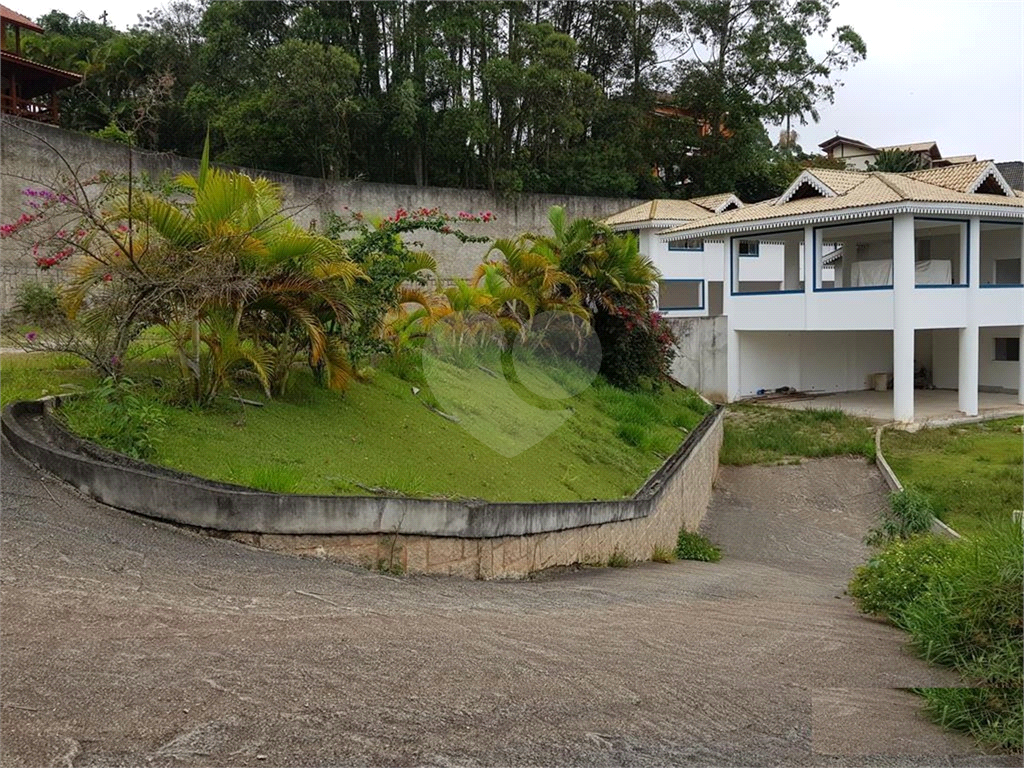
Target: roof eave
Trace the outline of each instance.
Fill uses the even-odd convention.
[[[945,202],[898,201],[890,203],[809,213],[796,214],[775,218],[753,220],[733,223],[690,228],[681,231],[660,233],[660,239],[666,242],[679,239],[693,239],[736,234],[754,231],[771,231],[780,229],[825,224],[837,221],[883,217],[904,213],[914,213],[971,216],[997,216],[1024,220],[1024,207],[1011,205]]]

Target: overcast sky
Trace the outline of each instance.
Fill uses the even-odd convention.
[[[850,24],[866,40],[868,58],[840,76],[845,85],[838,89],[834,105],[822,105],[820,123],[795,127],[804,150],[811,151],[821,142],[838,133],[874,146],[935,140],[944,155],[976,154],[980,159],[1009,160],[1024,159],[1024,0],[841,0],[833,19],[838,24]],[[138,13],[162,4],[121,0],[44,0],[33,8],[23,0],[7,0],[14,9],[38,17],[40,8],[53,7],[75,16],[80,10],[95,20],[105,10],[110,24],[123,29],[136,22]],[[777,128],[772,128],[772,138],[777,140]]]

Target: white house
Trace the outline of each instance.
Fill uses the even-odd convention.
[[[969,415],[977,414],[979,387],[1022,392],[1020,346],[1024,316],[1024,289],[1021,278],[1024,199],[1012,190],[992,163],[968,163],[904,174],[806,170],[780,198],[690,222],[662,233],[665,241],[728,237],[723,304],[726,327],[725,398],[731,400],[784,386],[811,392],[835,392],[869,388],[879,372],[893,376],[893,414],[898,421],[913,421],[915,371],[926,368],[935,387],[959,390],[959,409]],[[762,284],[744,279],[741,261],[757,242],[784,242],[785,275],[780,288],[766,290]],[[826,280],[825,266],[833,266],[833,280]]]
[[[975,162],[900,174],[808,169],[776,200],[732,208],[658,232],[661,241],[691,246],[720,241],[721,268],[708,263],[702,279],[723,278],[721,317],[705,316],[710,332],[697,336],[701,359],[693,362],[690,383],[730,401],[786,386],[803,392],[839,392],[871,388],[880,373],[892,378],[894,415],[897,421],[913,421],[915,373],[924,368],[934,387],[958,390],[959,409],[970,416],[978,413],[978,389],[1016,391],[1024,403],[1020,349],[1024,325],[1024,286],[1022,282],[1024,194],[1013,191],[992,162]],[[761,258],[765,244],[780,244],[782,273],[779,281],[765,281],[751,265]],[[667,251],[647,250],[663,259]]]
[[[866,170],[867,166],[875,162],[880,151],[898,150],[919,155],[922,168],[931,168],[972,162],[976,162],[976,155],[967,155],[943,157],[935,141],[929,141],[907,144],[873,147],[859,140],[837,135],[818,145],[829,159],[839,159],[844,161],[847,169]]]

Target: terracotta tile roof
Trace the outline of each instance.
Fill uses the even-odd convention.
[[[630,208],[612,215],[604,219],[605,224],[612,227],[656,221],[690,221],[707,217],[733,196],[730,192],[722,194],[686,200],[664,199],[657,199]]]
[[[838,194],[834,196],[810,196],[781,203],[769,200],[668,229],[661,234],[681,233],[702,229],[764,220],[768,221],[816,213],[823,213],[903,202],[952,203],[997,206],[1019,210],[1024,209],[1024,197],[1009,198],[1003,195],[969,193],[965,191],[975,182],[989,163],[974,163],[906,174],[808,169],[809,173]]]
[[[0,5],[0,16],[3,20],[33,31],[41,33],[44,32],[43,28],[24,16],[3,5]]]

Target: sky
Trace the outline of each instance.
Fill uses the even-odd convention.
[[[935,140],[944,156],[975,154],[978,158],[1000,161],[1024,159],[1024,0],[841,0],[832,17],[836,24],[850,24],[863,38],[869,51],[866,59],[839,76],[844,85],[837,90],[835,103],[820,106],[820,123],[791,126],[798,132],[798,141],[805,151],[816,151],[817,145],[837,133],[876,146]],[[135,23],[139,13],[162,4],[133,0],[43,0],[34,9],[55,8],[75,16],[80,10],[95,20],[105,10],[110,24],[122,30]],[[18,0],[6,0],[13,9],[36,17],[46,11],[32,9]],[[777,139],[779,127],[771,127],[772,139]]]

